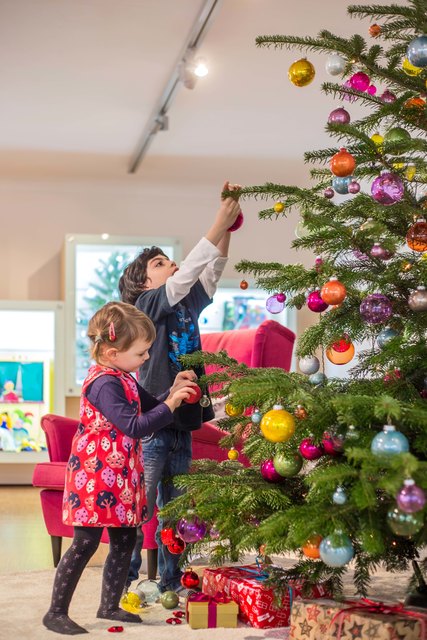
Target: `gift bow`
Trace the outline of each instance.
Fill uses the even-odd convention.
[[[187,623],[189,618],[188,606],[190,602],[206,602],[208,605],[208,628],[215,628],[217,623],[217,604],[226,604],[232,601],[231,598],[229,598],[222,593],[217,592],[214,596],[209,596],[205,594],[199,592],[190,594],[187,599],[186,611]]]
[[[330,623],[332,625],[339,618],[339,625],[337,635],[337,640],[340,640],[344,621],[344,614],[352,612],[362,612],[386,615],[396,615],[404,617],[406,616],[415,618],[420,621],[421,629],[421,640],[426,640],[426,627],[427,615],[423,613],[405,609],[404,603],[387,604],[380,601],[376,601],[366,598],[362,598],[356,602],[350,600],[344,601],[344,604],[349,604],[350,606],[342,609],[334,615]]]

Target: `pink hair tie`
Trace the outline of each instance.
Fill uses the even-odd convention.
[[[116,335],[115,331],[114,322],[112,321],[109,326],[109,341],[112,342],[116,341]]]

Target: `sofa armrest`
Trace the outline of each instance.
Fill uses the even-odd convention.
[[[45,462],[43,463],[38,463],[34,469],[32,481],[33,486],[54,490],[63,491],[64,489],[67,462]]]

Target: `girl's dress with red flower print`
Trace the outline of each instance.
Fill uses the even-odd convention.
[[[94,364],[90,369],[82,387],[80,410],[80,424],[73,439],[70,457],[67,465],[63,506],[63,523],[73,526],[117,527],[130,527],[140,525],[142,518],[142,511],[146,504],[143,469],[143,458],[141,441],[127,436],[106,419],[89,401],[86,396],[86,390],[98,377],[106,375],[119,378],[123,386],[127,400],[131,403],[137,402],[140,413],[141,407],[137,386],[133,377],[125,372]]]

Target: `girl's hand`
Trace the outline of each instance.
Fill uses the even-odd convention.
[[[189,386],[187,383],[187,386],[184,386],[179,389],[172,392],[172,388],[169,395],[166,399],[165,402],[172,412],[181,405],[182,402],[186,400],[192,395],[196,395],[195,391],[193,390],[195,385]]]
[[[196,386],[197,376],[194,371],[190,370],[186,370],[178,373],[170,390],[170,394],[186,386]]]

